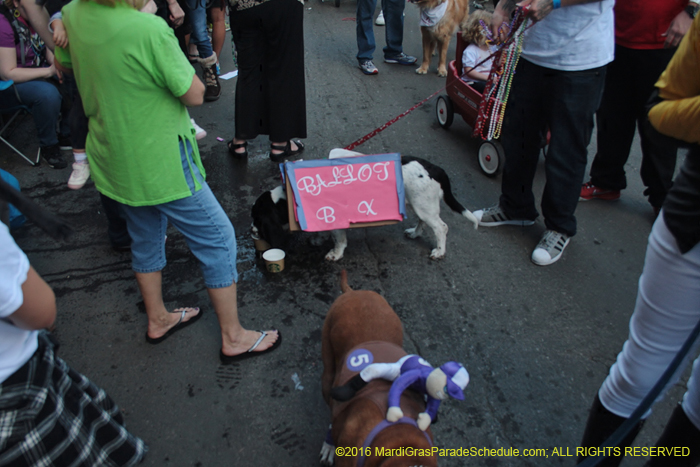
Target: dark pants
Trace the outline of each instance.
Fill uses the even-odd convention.
[[[641,176],[652,206],[660,207],[671,183],[676,163],[676,147],[654,145],[644,129],[643,123],[646,117],[645,106],[654,89],[654,85],[674,54],[676,49],[637,50],[615,45],[615,60],[608,66],[603,97],[597,116],[597,152],[590,171],[591,183],[599,187],[612,190],[622,190],[627,186],[624,168],[628,158],[635,133],[635,126],[639,129],[642,151]]]
[[[605,77],[605,67],[579,71],[559,71],[535,65],[522,58],[518,64],[507,104],[501,137],[506,159],[503,171],[500,205],[509,216],[518,219],[534,219],[538,216],[532,187],[541,148],[541,135],[549,128],[551,137],[545,160],[546,181],[541,206],[547,228],[571,236],[576,234],[576,220],[574,215],[587,163],[587,147],[590,141],[594,124],[594,116],[601,99]]]
[[[129,247],[132,243],[130,235],[128,231],[125,216],[121,210],[120,203],[100,193],[100,199],[108,221],[108,236],[112,247],[118,249]]]
[[[307,134],[304,65],[303,22],[303,6],[298,0],[271,0],[256,6],[240,11],[232,7],[230,15],[232,37],[236,47],[239,73],[236,86],[235,109],[235,137],[239,139],[253,139],[259,135],[269,135],[272,142],[283,142],[295,137],[305,138]]]
[[[77,88],[74,78],[71,78],[64,84],[70,86],[72,97],[72,104],[69,115],[69,120],[72,149],[85,149],[88,130],[88,118],[86,117],[81,97]]]

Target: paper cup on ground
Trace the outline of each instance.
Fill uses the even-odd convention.
[[[263,253],[263,258],[265,262],[266,267],[268,271],[274,273],[281,272],[284,268],[284,262],[285,254],[284,250],[272,248],[274,249],[269,249]]]
[[[271,245],[269,243],[255,235],[252,235],[252,237],[256,251],[261,252],[267,251],[267,250],[271,249]]]

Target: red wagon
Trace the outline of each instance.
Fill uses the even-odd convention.
[[[457,33],[456,59],[450,62],[448,68],[446,94],[438,97],[436,105],[436,114],[438,122],[442,128],[448,129],[453,122],[455,112],[462,116],[466,123],[473,128],[477,118],[479,105],[483,95],[461,79],[462,69],[462,54],[468,44],[462,39],[461,34]],[[496,176],[504,161],[504,152],[500,143],[496,140],[488,140],[482,142],[478,150],[478,159],[479,165],[484,174],[490,177]]]

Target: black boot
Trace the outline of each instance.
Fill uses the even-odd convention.
[[[677,447],[678,455],[651,457],[645,465],[645,467],[694,467],[700,464],[700,431],[688,418],[680,403],[673,412],[663,432],[657,442],[655,446],[660,447],[672,448]],[[675,450],[672,454],[676,454]]]
[[[333,399],[343,402],[350,400],[358,391],[365,387],[368,383],[364,381],[359,373],[352,378],[344,385],[335,387],[332,388],[330,394]]]
[[[590,410],[590,411],[583,437],[580,446],[583,448],[597,448],[607,440],[612,433],[624,423],[627,419],[616,415],[605,408],[602,404],[597,394]],[[630,446],[642,427],[644,421],[640,421],[628,435],[615,447],[607,448],[605,452],[608,456],[599,463],[598,467],[618,467],[624,455],[624,448]],[[594,449],[586,449],[586,455],[578,457],[578,463],[580,463],[589,456],[597,456],[599,453]]]

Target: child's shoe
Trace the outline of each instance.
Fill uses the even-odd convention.
[[[68,188],[76,190],[81,188],[85,185],[90,175],[90,171],[89,164],[86,160],[85,162],[76,162],[71,165],[73,170],[70,176],[68,183]]]
[[[207,132],[197,124],[193,118],[191,118],[191,122],[194,128],[195,128],[196,134],[195,133],[196,140],[200,140],[205,137],[207,136]]]

